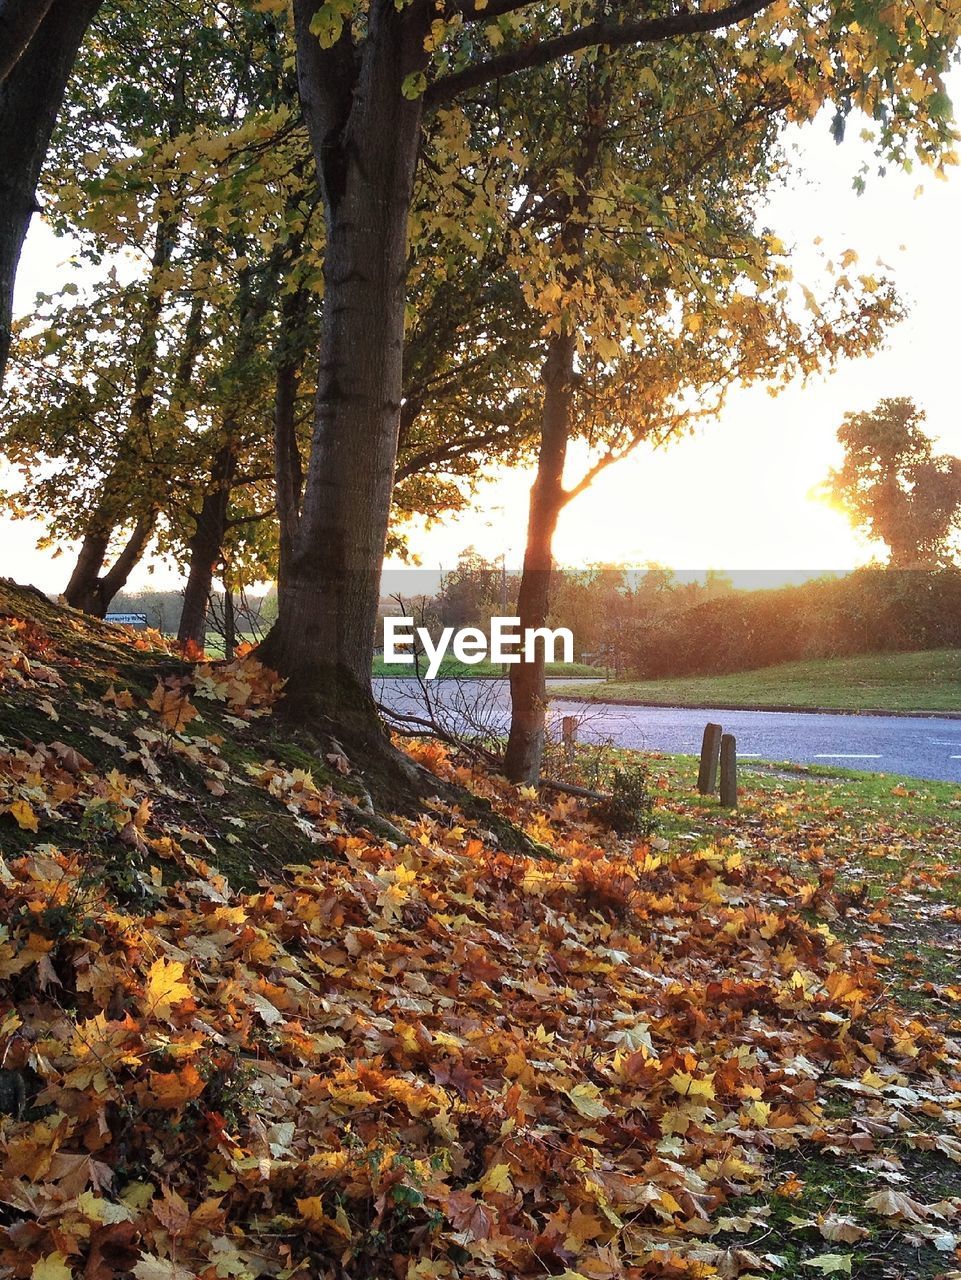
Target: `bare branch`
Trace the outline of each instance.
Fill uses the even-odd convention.
[[[440,78],[428,88],[425,97],[426,107],[435,107],[451,101],[463,93],[520,71],[550,64],[562,57],[593,46],[621,47],[632,44],[653,43],[676,37],[708,32],[739,23],[757,15],[772,4],[775,0],[737,0],[717,11],[682,12],[657,18],[648,18],[632,21],[602,20],[579,27],[562,35],[542,40],[511,52],[496,56]]]

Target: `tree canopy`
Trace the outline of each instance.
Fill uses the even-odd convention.
[[[825,488],[827,496],[870,536],[888,545],[891,568],[936,568],[955,562],[961,512],[961,457],[935,454],[933,441],[924,430],[925,413],[909,398],[882,399],[872,411],[847,413],[837,435],[844,449],[844,463],[830,473]]]

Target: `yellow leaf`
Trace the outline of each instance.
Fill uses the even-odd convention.
[[[685,1072],[676,1072],[670,1078],[670,1083],[678,1093],[685,1097],[712,1100],[716,1097],[713,1081],[714,1077],[713,1073],[703,1078],[699,1079]]]
[[[199,714],[182,691],[165,687],[159,680],[147,705],[158,713],[165,727],[178,732]]]
[[[66,1263],[65,1256],[58,1251],[46,1256],[35,1263],[31,1271],[31,1280],[73,1280],[73,1270]]]
[[[754,1101],[743,1109],[745,1115],[759,1127],[762,1128],[767,1125],[771,1109],[771,1104],[766,1103],[759,1101]]]
[[[324,1222],[327,1217],[324,1207],[322,1196],[313,1196],[295,1200],[299,1214],[307,1221],[313,1221]]]
[[[843,1273],[844,1274],[852,1274],[852,1255],[832,1254],[825,1254],[803,1261],[802,1265],[820,1270],[822,1274],[826,1275]]]
[[[567,1094],[578,1112],[583,1116],[590,1119],[602,1118],[609,1114],[609,1108],[599,1099],[600,1091],[598,1086],[592,1083],[587,1082],[574,1086]]]
[[[504,1162],[494,1165],[486,1172],[479,1185],[484,1194],[490,1192],[508,1194],[514,1189],[510,1176],[510,1166]]]
[[[31,805],[26,801],[21,799],[15,802],[10,806],[9,811],[21,829],[38,832],[38,818]]]
[[[190,987],[182,981],[185,969],[183,963],[176,961],[168,961],[161,958],[153,963],[148,974],[144,998],[146,1009],[160,1017],[167,1017],[174,1006],[180,1004],[191,996]]]

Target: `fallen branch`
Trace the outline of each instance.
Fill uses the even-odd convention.
[[[477,744],[458,737],[446,730],[434,720],[413,714],[398,712],[381,703],[377,703],[378,710],[388,723],[396,732],[409,737],[429,736],[434,737],[459,750],[467,751],[487,764],[497,768],[501,765],[500,757]],[[417,726],[408,728],[404,726]]]
[[[467,751],[490,766],[499,770],[502,766],[502,759],[496,754],[474,743],[469,742],[449,732],[432,719],[409,713],[398,712],[378,702],[379,710],[397,732],[410,737],[428,736],[434,737],[459,750]],[[538,780],[538,788],[552,790],[576,797],[599,801],[610,800],[610,794],[573,784],[545,778]]]

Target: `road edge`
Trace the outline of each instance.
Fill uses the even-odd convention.
[[[658,701],[609,697],[586,697],[553,689],[547,693],[549,701],[579,702],[588,705],[602,703],[606,705],[647,707],[652,708],[712,711],[732,711],[863,716],[902,718],[961,720],[961,711],[895,710],[879,708],[860,708],[818,707],[800,704],[767,704],[763,705],[740,702],[711,702],[683,703],[676,701]]]

